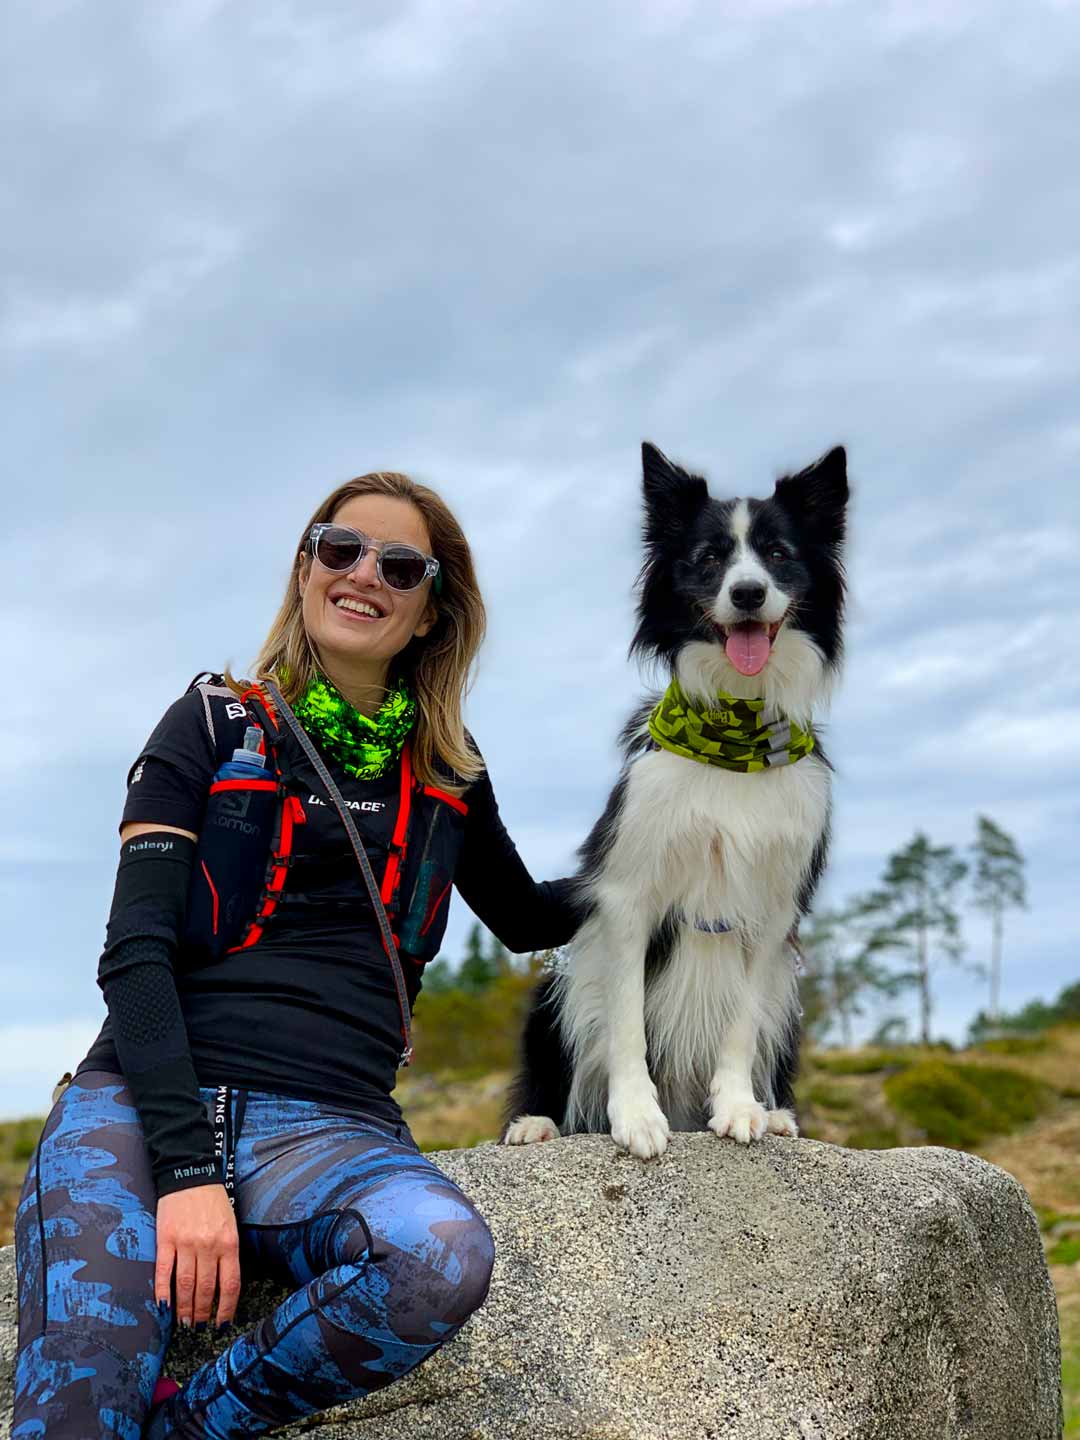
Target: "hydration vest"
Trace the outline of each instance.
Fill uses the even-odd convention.
[[[199,691],[216,763],[194,861],[181,953],[183,968],[196,968],[258,944],[288,885],[298,827],[308,823],[311,802],[326,804],[337,826],[343,829],[329,796],[319,796],[294,772],[283,734],[274,742],[274,724],[268,698],[258,686],[249,687],[241,701],[219,673],[199,672],[186,689]],[[389,854],[382,876],[375,874],[403,964],[410,997],[414,999],[423,966],[437,954],[445,932],[451,886],[464,835],[467,802],[437,787],[419,783],[412,770],[409,742],[402,747],[397,809],[381,818]],[[259,752],[267,761],[263,777],[216,779],[217,772],[243,745],[245,733],[254,724],[263,734]],[[361,809],[355,817],[362,837],[374,820]],[[449,783],[464,782],[443,766]],[[364,890],[358,870],[358,894]]]

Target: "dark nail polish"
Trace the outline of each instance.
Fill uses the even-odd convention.
[[[230,1332],[233,1328],[232,1322],[223,1322],[216,1327],[215,1334],[220,1336]]]
[[[171,1307],[170,1302],[165,1299],[160,1299],[158,1302],[159,1315],[165,1316],[169,1314]]]
[[[207,1329],[207,1322],[205,1321],[195,1323],[194,1328],[197,1334]]]

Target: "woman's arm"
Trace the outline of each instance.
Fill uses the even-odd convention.
[[[196,835],[186,828],[135,821],[122,827],[121,853],[104,950],[99,960],[98,981],[109,1011],[118,1059],[143,1127],[158,1195],[220,1180],[212,1136],[195,1075],[174,976],[173,961],[185,916]]]
[[[585,914],[573,877],[541,882],[533,881],[500,817],[490,779],[486,770],[470,789],[464,841],[453,883],[478,919],[512,952],[521,953],[560,946],[571,939]]]
[[[214,1141],[194,1070],[173,971],[173,957],[185,914],[188,889],[197,836],[186,828],[143,821],[122,825],[121,863],[98,978],[109,1008],[119,1062],[142,1126],[158,1198],[154,1290],[158,1301],[168,1304],[175,1289],[176,1318],[187,1326],[209,1320],[215,1294],[219,1294],[217,1323],[232,1320],[240,1288],[239,1244],[237,1228],[214,1151]]]

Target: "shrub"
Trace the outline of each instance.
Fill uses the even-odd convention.
[[[820,1108],[838,1111],[849,1111],[855,1107],[855,1097],[841,1086],[824,1081],[817,1081],[809,1086],[806,1092],[806,1100],[811,1104]]]
[[[912,1057],[906,1052],[897,1050],[866,1049],[852,1052],[832,1054],[827,1052],[814,1054],[813,1062],[819,1067],[834,1075],[855,1075],[876,1073],[887,1070],[907,1067],[913,1063]]]
[[[1035,1053],[1046,1050],[1048,1042],[1046,1036],[1041,1034],[1034,1035],[1007,1035],[984,1040],[979,1048],[991,1054],[1016,1055],[1023,1055]]]
[[[896,1148],[902,1144],[898,1131],[891,1127],[870,1127],[853,1131],[846,1141],[847,1148],[872,1149],[885,1149]]]
[[[930,1059],[885,1080],[885,1095],[892,1107],[921,1130],[929,1142],[960,1148],[972,1147],[989,1134],[1006,1133],[1035,1118],[1050,1097],[1048,1087],[1022,1073],[986,1066],[959,1064]]]

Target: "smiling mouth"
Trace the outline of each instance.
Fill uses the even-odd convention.
[[[344,614],[351,620],[367,621],[369,622],[384,618],[376,606],[363,602],[354,601],[347,597],[333,602],[335,609]]]
[[[749,620],[726,624],[714,624],[723,639],[725,654],[732,665],[741,675],[750,676],[760,673],[770,657],[773,642],[785,617],[771,623]]]

